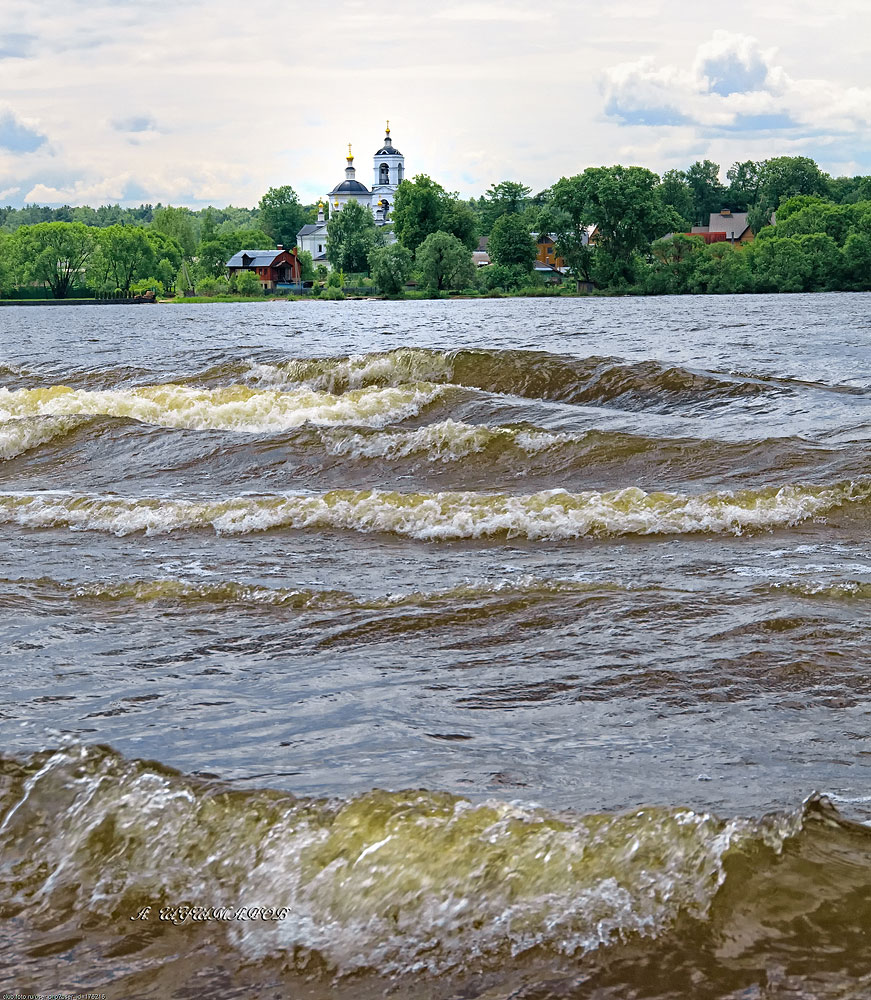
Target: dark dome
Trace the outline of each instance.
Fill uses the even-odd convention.
[[[332,194],[355,193],[370,194],[369,190],[361,182],[354,180],[346,180],[337,185],[330,193]]]
[[[374,156],[391,155],[396,155],[400,156],[402,155],[399,150],[392,146],[387,146],[385,145],[376,152]]]

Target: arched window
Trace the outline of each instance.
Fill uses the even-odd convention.
[[[384,185],[389,184],[389,166],[385,163],[381,163],[379,169],[379,183]]]
[[[400,163],[397,168],[398,172],[398,182],[402,182],[404,174],[404,169],[402,164]]]

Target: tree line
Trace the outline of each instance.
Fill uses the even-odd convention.
[[[400,294],[410,280],[435,295],[451,290],[505,292],[535,289],[544,280],[535,275],[536,236],[550,233],[572,277],[606,291],[649,293],[833,290],[871,288],[871,176],[830,178],[810,158],[797,156],[734,163],[721,182],[719,165],[707,159],[660,176],[642,166],[591,167],[536,194],[521,182],[505,180],[492,185],[480,198],[464,200],[424,174],[402,182],[397,191],[390,227],[377,226],[367,207],[352,202],[328,219],[326,253],[334,272],[353,282],[373,284],[385,294]],[[256,276],[243,273],[230,283],[224,264],[238,250],[294,246],[299,228],[316,218],[317,206],[302,204],[291,186],[269,189],[255,209],[191,209],[162,206],[0,209],[0,295],[27,284],[41,283],[61,298],[77,286],[128,293],[138,286],[257,293]],[[757,240],[745,247],[711,243],[687,233],[724,208],[746,213]],[[477,269],[471,256],[481,235],[488,237],[489,266]],[[301,254],[304,279],[326,281],[326,269],[315,269],[308,254]]]

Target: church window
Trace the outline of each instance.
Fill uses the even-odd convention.
[[[381,163],[379,170],[379,184],[389,184],[389,166],[385,163]]]
[[[403,166],[400,162],[398,165],[398,179],[400,182],[403,180],[404,170]]]

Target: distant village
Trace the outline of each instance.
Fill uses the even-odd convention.
[[[706,159],[660,175],[642,166],[590,166],[535,194],[523,183],[504,179],[477,198],[463,199],[423,173],[408,177],[405,155],[395,146],[389,122],[372,155],[370,187],[358,178],[352,147],[348,146],[343,173],[316,204],[303,205],[290,184],[268,190],[256,208],[191,208],[142,204],[139,208],[30,205],[0,208],[0,301],[151,301],[175,297],[234,300],[272,295],[342,298],[346,293],[390,296],[589,294],[729,294],[749,292],[871,291],[871,176],[831,177],[808,157],[788,156],[732,164],[723,183],[719,165]]]

